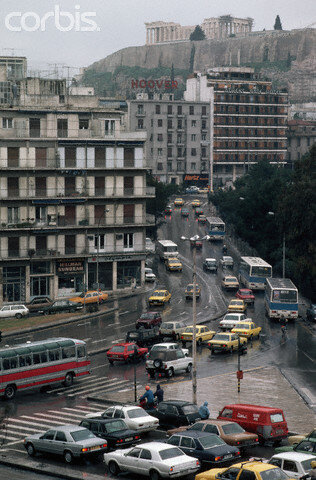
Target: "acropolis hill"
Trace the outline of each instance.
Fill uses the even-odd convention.
[[[316,95],[316,82],[315,78],[316,62],[315,46],[316,42],[316,33],[314,28],[284,31],[253,32],[247,36],[222,39],[209,39],[195,42],[187,41],[165,43],[124,48],[89,66],[88,69],[98,72],[111,72],[115,86],[115,94],[124,95],[123,83],[127,84],[128,72],[123,80],[122,76],[116,81],[115,77],[117,68],[123,66],[132,68],[137,66],[149,69],[154,69],[158,67],[166,67],[171,68],[172,63],[175,69],[180,69],[189,73],[191,60],[191,70],[202,71],[209,67],[230,65],[253,66],[262,73],[273,80],[277,87],[288,87],[291,102],[310,101],[315,101]],[[193,44],[195,48],[192,60],[192,50]]]

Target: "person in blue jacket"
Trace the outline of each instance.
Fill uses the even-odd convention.
[[[200,406],[199,411],[200,418],[203,420],[204,419],[208,419],[210,415],[210,412],[208,408],[208,403],[206,400],[203,405]]]
[[[140,397],[140,400],[144,400],[145,399],[147,400],[146,407],[147,408],[155,407],[154,406],[154,395],[152,391],[148,385],[145,388],[146,391],[145,394]]]

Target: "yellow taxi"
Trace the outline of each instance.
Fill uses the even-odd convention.
[[[235,325],[236,326],[232,329],[232,333],[236,333],[241,336],[244,336],[248,338],[259,337],[260,333],[262,329],[256,325],[256,324],[251,321],[243,320],[245,321],[241,321]]]
[[[211,330],[207,327],[203,325],[200,325],[196,326],[196,341],[198,345],[201,345],[203,341],[207,341],[212,339],[216,332]],[[193,326],[188,326],[181,335],[180,339],[181,339],[183,345],[185,348],[186,342],[192,342],[193,338]]]
[[[185,293],[186,300],[193,299],[194,285],[192,284],[188,284],[186,288]],[[200,299],[201,289],[196,283],[196,296],[197,300],[199,297]]]
[[[208,194],[209,192],[209,188],[203,188],[199,190],[199,193],[202,194]]]
[[[181,272],[183,267],[181,262],[180,262],[178,258],[174,257],[170,257],[172,258],[168,258],[165,263],[166,267],[167,270],[172,271],[177,271]]]
[[[191,202],[191,206],[194,208],[202,206],[201,205],[201,204],[200,200],[196,199],[195,199]]]
[[[99,293],[96,291],[87,291],[86,294],[82,293],[82,294],[76,297],[75,297],[69,299],[73,302],[77,302],[82,304],[86,304],[97,303],[101,304],[107,300],[108,298],[108,294],[100,291]]]
[[[224,480],[231,479],[238,480],[242,478],[250,478],[254,480],[275,480],[276,478],[280,480],[293,480],[293,477],[289,478],[280,468],[274,465],[257,461],[250,461],[246,462],[235,464],[225,468],[215,468],[202,472],[195,476],[195,480]]]
[[[222,333],[218,333],[208,342],[208,346],[212,353],[217,352],[228,352],[233,353],[234,350],[238,350],[239,343],[241,346],[247,344],[247,338],[243,337],[239,337],[237,334],[229,332],[224,332]]]
[[[239,283],[237,277],[229,275],[230,276],[224,276],[221,282],[221,284],[222,288],[227,290],[232,289],[238,289],[239,287]]]
[[[153,306],[155,305],[162,306],[170,302],[171,297],[171,293],[167,290],[162,289],[164,290],[155,290],[148,300],[149,306]]]
[[[174,201],[174,206],[182,206],[184,205],[184,201],[183,199],[179,197],[180,198],[176,198]]]
[[[246,311],[247,307],[246,303],[243,300],[234,298],[234,299],[231,300],[228,306],[228,312],[236,312],[243,313]]]

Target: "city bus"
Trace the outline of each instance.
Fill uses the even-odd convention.
[[[225,237],[225,231],[226,229],[224,221],[218,217],[207,217],[206,221],[207,227],[207,233],[210,237],[209,240],[219,241],[223,241]]]
[[[278,278],[268,278],[265,287],[265,307],[268,317],[272,319],[278,319],[282,318],[289,319],[296,319],[298,316],[298,291],[296,287],[290,279]]]
[[[160,260],[164,261],[170,258],[174,257],[178,257],[179,253],[177,244],[170,240],[161,240],[157,242],[157,252],[160,258]]]
[[[256,257],[241,257],[239,269],[239,281],[247,288],[255,290],[264,290],[267,278],[272,278],[272,266],[266,262],[262,258]]]
[[[32,342],[28,342],[0,349],[0,394],[9,400],[13,399],[18,391],[24,391],[58,383],[61,383],[67,387],[72,385],[74,377],[84,376],[90,374],[90,361],[87,356],[86,345],[84,341],[68,338],[52,338],[45,340]]]

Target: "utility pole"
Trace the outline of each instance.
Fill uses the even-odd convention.
[[[192,351],[193,361],[192,380],[192,384],[193,404],[197,404],[197,376],[196,353],[196,316],[197,318],[196,309],[196,239],[193,244],[193,328]]]
[[[282,278],[285,278],[285,232],[283,232],[283,247],[282,264]]]

